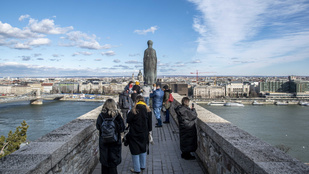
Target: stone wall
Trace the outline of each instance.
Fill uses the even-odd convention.
[[[0,174],[45,174],[43,173],[52,174],[84,174],[91,173],[99,162],[98,135],[95,125],[97,117],[102,107],[100,106],[63,126],[47,134],[9,155],[0,159]]]
[[[216,174],[214,173],[222,174],[239,173],[244,174],[248,173],[261,174],[300,174],[309,173],[309,166],[304,164],[296,159],[291,157],[265,142],[240,129],[229,122],[214,114],[198,105],[195,106],[198,116],[197,122],[198,136],[198,148],[196,153],[202,162],[204,166],[210,174]],[[181,103],[182,96],[173,93],[174,99],[174,108]],[[171,108],[171,114],[176,121],[177,119],[174,111]]]

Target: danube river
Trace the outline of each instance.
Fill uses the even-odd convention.
[[[246,105],[243,107],[235,107],[215,106],[211,106],[200,104],[203,107],[221,117],[229,121],[240,128],[274,146],[279,145],[283,145],[288,148],[290,148],[287,153],[291,156],[296,158],[308,164],[309,160],[309,107],[296,105],[279,106],[273,105],[266,105],[260,106],[250,105]]]
[[[82,115],[94,109],[103,104],[102,102],[84,102],[62,101],[44,101],[43,105],[30,105],[28,100],[24,102],[18,102],[14,103],[0,104],[0,136],[4,135],[6,138],[8,133],[11,129],[14,133],[16,128],[16,127],[21,125],[20,123],[24,120],[28,123],[29,127],[27,132],[28,140],[32,141],[60,127]]]

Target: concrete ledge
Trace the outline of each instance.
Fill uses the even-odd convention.
[[[0,174],[17,174],[15,173],[23,174],[30,174],[36,173],[40,174],[45,173],[51,174],[58,173],[91,173],[94,169],[98,162],[98,133],[95,126],[97,117],[101,110],[102,106],[101,106],[83,115],[61,127],[47,134],[9,155],[0,159]]]
[[[197,124],[198,134],[198,140],[199,146],[196,152],[203,163],[204,167],[208,170],[209,173],[249,173],[268,174],[297,173],[301,174],[305,173],[309,173],[309,166],[290,156],[252,135],[240,129],[229,122],[207,110],[202,107],[197,105],[195,107],[198,114]],[[182,97],[180,95],[173,93],[174,99],[174,107],[180,104]],[[172,115],[177,122],[176,114],[172,111]]]

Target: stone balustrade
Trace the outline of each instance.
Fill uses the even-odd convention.
[[[212,174],[219,173],[217,174],[243,173],[266,174],[302,174],[309,173],[309,166],[304,164],[298,160],[289,156],[278,149],[259,139],[240,129],[229,122],[198,105],[195,106],[198,116],[197,122],[198,138],[198,148],[196,153],[209,173]],[[182,96],[173,93],[174,99],[174,107],[181,103]],[[177,121],[175,112],[171,109],[173,118]]]
[[[66,174],[70,173],[79,174],[84,174],[91,173],[99,162],[98,135],[95,125],[97,117],[101,110],[102,106],[101,106],[85,114],[63,126],[47,134],[5,157],[0,159],[0,174],[45,174],[43,173],[52,174]]]

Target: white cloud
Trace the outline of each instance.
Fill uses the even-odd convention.
[[[7,23],[2,23],[0,20],[0,37],[7,39],[16,38],[22,39],[35,38],[39,37],[41,36],[37,34],[30,31],[31,30],[25,29],[21,30],[21,29],[14,27]]]
[[[136,64],[143,63],[136,60],[128,60],[130,61],[126,61],[125,63],[130,64]]]
[[[30,17],[30,15],[26,14],[27,15],[22,15],[19,17],[19,21],[23,21],[25,19]]]
[[[197,52],[197,55],[192,59],[201,60],[200,64],[201,70],[205,63],[214,67],[221,67],[220,71],[224,73],[233,74],[237,72],[242,74],[246,71],[257,70],[262,67],[269,66],[287,61],[291,62],[308,59],[308,54],[309,40],[309,26],[307,22],[307,12],[309,9],[309,5],[301,0],[283,0],[285,1],[278,0],[270,1],[266,0],[252,1],[243,0],[235,1],[231,1],[219,0],[215,1],[207,0],[188,0],[196,5],[197,9],[201,12],[201,16],[196,16],[193,20],[193,27],[195,31],[199,33]],[[237,61],[230,59],[237,56]]]
[[[104,55],[108,56],[112,56],[116,55],[114,51],[109,51],[105,52],[101,52],[101,55],[105,56]]]
[[[65,44],[63,43],[59,45],[66,46],[74,46],[82,48],[99,50],[100,49],[107,49],[111,48],[111,45],[107,44],[103,45],[103,46],[98,43],[96,35],[89,35],[85,33],[78,31],[73,31],[66,34],[67,35],[66,37],[62,37],[62,39],[67,39],[65,40],[71,41],[67,44]]]
[[[150,32],[154,34],[155,31],[159,29],[158,28],[157,26],[153,26],[148,29],[144,30],[136,30],[133,32],[141,35],[145,35]]]
[[[46,45],[50,44],[51,41],[47,38],[37,38],[39,39],[35,39],[29,42],[29,45],[35,46]]]
[[[15,44],[13,48],[18,49],[24,50],[22,49],[27,50],[31,50],[32,49],[28,44],[18,43],[16,44]]]
[[[41,21],[40,21],[30,18],[28,26],[29,26],[30,30],[37,33],[52,34],[63,34],[71,30],[73,30],[73,28],[72,26],[68,27],[63,27],[65,28],[58,27],[54,24],[54,20],[48,19],[44,19]]]

